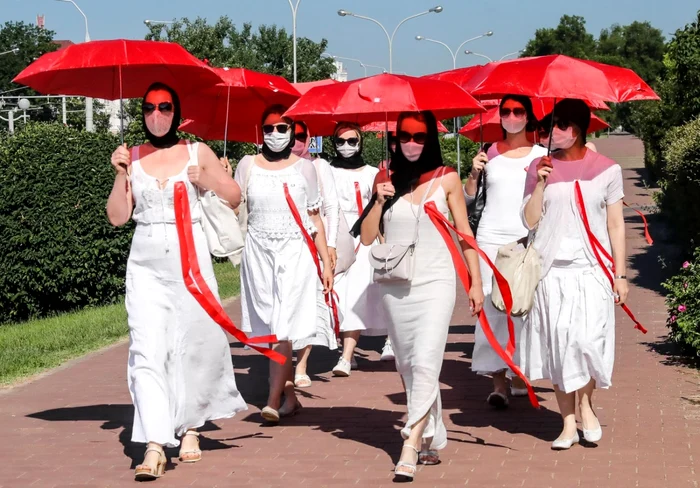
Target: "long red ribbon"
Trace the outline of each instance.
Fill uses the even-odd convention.
[[[285,197],[291,212],[305,240],[310,251],[316,267],[319,278],[323,284],[323,275],[321,267],[317,248],[313,239],[307,231],[303,224],[301,217],[293,200],[289,192],[287,183],[283,184]],[[340,325],[337,301],[337,294],[333,291],[325,296],[326,303],[332,312],[334,323],[334,330],[336,337],[340,337]]]
[[[623,205],[628,208],[629,208],[638,214],[641,218],[643,222],[644,228],[645,239],[649,245],[653,245],[653,240],[650,234],[647,220],[644,214],[639,210],[632,207],[623,201]]]
[[[467,242],[467,244],[479,254],[493,271],[498,287],[501,292],[505,305],[508,324],[509,338],[505,351],[496,338],[491,328],[487,317],[483,309],[478,316],[483,332],[492,348],[514,373],[523,380],[526,385],[530,402],[536,409],[540,406],[532,386],[529,381],[513,361],[513,354],[515,350],[515,335],[514,326],[511,315],[512,305],[512,293],[506,280],[488,257],[479,247],[474,238],[459,231],[448,221],[437,208],[434,202],[427,202],[425,206],[425,211],[443,238],[449,250],[458,275],[467,293],[469,293],[471,286],[471,282],[468,269],[461,253],[449,232],[449,228]]]
[[[176,182],[174,189],[174,199],[176,226],[180,248],[181,264],[184,282],[188,290],[200,305],[217,324],[242,343],[263,354],[272,360],[282,364],[286,362],[285,356],[269,348],[255,345],[262,343],[278,343],[277,337],[272,335],[250,338],[242,331],[238,329],[215,297],[201,274],[194,242],[193,228],[186,185],[182,182]]]
[[[364,210],[362,200],[361,192],[359,184],[359,182],[354,182],[356,202],[358,210],[358,217],[361,216]],[[360,242],[356,247],[355,250],[355,254],[357,254],[360,248],[361,244]]]
[[[613,258],[602,245],[592,231],[589,221],[579,181],[575,181],[575,186],[576,202],[585,228],[595,257],[610,283],[614,290],[614,280],[615,266]],[[647,330],[636,318],[627,305],[623,303],[622,308],[635,324],[635,328],[646,334]],[[611,263],[612,271],[607,267],[601,257],[600,253]]]

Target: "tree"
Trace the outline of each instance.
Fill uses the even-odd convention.
[[[0,29],[0,52],[10,51],[15,48],[19,49],[18,53],[3,55],[0,59],[0,91],[5,91],[20,88],[20,86],[12,83],[12,79],[35,59],[47,52],[55,51],[59,46],[53,42],[54,31],[42,29],[36,26],[22,22],[6,22]],[[13,95],[33,93],[29,88],[13,91]]]
[[[583,59],[589,59],[595,56],[596,44],[594,37],[586,31],[584,17],[565,15],[561,17],[559,25],[555,28],[545,28],[537,29],[534,39],[530,40],[523,52],[522,57],[531,56],[538,56],[554,54],[562,54]]]
[[[212,66],[225,67],[242,67],[266,73],[282,76],[291,81],[293,76],[293,45],[292,36],[284,29],[279,29],[275,26],[260,26],[257,32],[253,32],[251,23],[244,23],[239,31],[228,16],[222,16],[213,25],[207,23],[206,19],[198,18],[192,21],[185,17],[164,29],[162,25],[151,25],[147,40],[165,40],[179,43],[199,59],[206,59]],[[336,70],[331,58],[320,57],[328,45],[325,39],[318,43],[306,38],[297,38],[297,63],[298,81],[312,81],[329,77]]]

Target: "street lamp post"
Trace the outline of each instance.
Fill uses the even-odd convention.
[[[90,96],[85,98],[86,112],[86,129],[89,133],[94,131],[93,122],[93,100]],[[84,41],[88,43],[91,39],[90,38],[88,26],[88,20],[86,15],[80,8],[74,0],[55,0],[58,1],[73,4],[83,17],[85,22],[85,36]]]
[[[386,68],[381,66],[368,64],[363,65],[366,67],[374,68],[379,70],[383,73],[387,73],[387,72]]]
[[[19,48],[16,47],[8,51],[0,52],[0,56],[10,54],[16,54],[19,52]]]
[[[493,59],[485,55],[468,50],[465,50],[465,54],[470,55],[472,55],[484,58],[485,59],[489,61],[487,62],[493,62]]]
[[[288,0],[290,7],[292,11],[293,29],[293,82],[296,83],[297,81],[297,40],[296,31],[297,13],[299,5],[301,0],[297,0],[295,5],[292,2],[292,0]]]
[[[426,41],[435,43],[444,46],[449,51],[453,61],[453,69],[456,69],[457,56],[464,45],[472,41],[485,37],[490,37],[493,35],[493,31],[488,31],[483,34],[466,40],[454,51],[444,42],[424,37],[419,35],[415,37],[417,41]],[[461,179],[461,161],[460,142],[459,131],[460,127],[459,118],[455,116],[454,123],[454,134],[456,139],[457,161],[457,171]],[[465,53],[469,53],[469,51],[465,51]]]
[[[356,62],[360,64],[363,67],[364,71],[364,76],[367,77],[367,66],[363,62],[358,59],[346,57],[338,56],[331,56],[335,59],[338,59]]]
[[[338,11],[338,15],[342,17],[349,16],[355,17],[361,19],[370,21],[380,26],[387,37],[389,49],[389,72],[393,74],[393,40],[397,31],[401,25],[410,20],[431,13],[438,13],[442,12],[443,8],[442,6],[437,6],[428,10],[408,17],[402,20],[396,27],[391,35],[390,35],[385,27],[377,20],[369,17],[356,14],[342,9]]]
[[[521,50],[519,50],[505,55],[500,58],[499,61],[503,61],[505,58],[523,53],[525,51]]]

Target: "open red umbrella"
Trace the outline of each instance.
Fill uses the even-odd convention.
[[[387,126],[386,122],[374,122],[367,124],[362,127],[362,131],[367,132],[384,132],[388,129],[389,132],[395,132],[396,130],[397,121],[389,121]],[[451,132],[439,120],[437,123],[438,128],[438,132],[445,133]]]
[[[298,93],[304,94],[309,91],[309,90],[318,86],[323,86],[336,84],[341,82],[336,80],[328,78],[330,79],[316,80],[318,81],[305,82],[293,83],[293,86],[300,92]]]
[[[261,117],[267,107],[277,104],[289,107],[300,97],[300,93],[283,77],[261,73],[243,68],[211,68],[221,78],[219,83],[188,95],[182,98],[182,115],[186,122],[181,125],[180,129],[198,136],[206,140],[227,140],[259,143],[261,138],[260,131]]]
[[[481,117],[483,126],[483,142],[492,143],[503,140],[503,135],[500,116],[498,108],[492,108]],[[476,116],[469,121],[459,132],[462,135],[475,142],[479,143],[481,139],[480,117]],[[594,114],[591,114],[591,122],[589,128],[588,133],[593,133],[610,127],[607,123]],[[544,112],[542,116],[536,114],[539,120],[544,117]]]
[[[659,100],[658,96],[633,70],[590,61],[582,60],[562,55],[548,55],[550,56],[530,57],[492,63],[483,66],[460,85],[477,98],[501,98],[509,93],[543,98],[562,99],[569,98],[604,101],[617,103],[642,100]]]
[[[72,45],[58,51],[45,54],[24,69],[13,81],[30,87],[41,93],[92,97],[111,100],[141,97],[152,83],[161,82],[173,88],[180,96],[215,84],[221,81],[217,74],[179,45],[174,43],[117,39],[113,40],[95,41]]]
[[[93,41],[72,45],[58,51],[45,54],[24,69],[13,81],[30,87],[41,93],[92,97],[110,100],[141,97],[151,84],[158,81],[169,85],[181,96],[221,81],[213,71],[178,44],[165,42],[129,40],[115,40]]]
[[[382,74],[347,82],[313,88],[299,99],[285,115],[295,119],[303,120],[308,123],[327,120],[353,122],[360,125],[380,121],[397,120],[401,112],[431,110],[439,120],[485,111],[483,107],[469,94],[453,83],[431,79],[389,74]]]

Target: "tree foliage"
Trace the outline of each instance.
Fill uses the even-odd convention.
[[[0,91],[6,91],[21,87],[19,85],[12,83],[12,79],[35,59],[47,52],[55,51],[59,46],[53,42],[54,31],[41,29],[35,25],[18,22],[6,22],[0,29],[0,52],[10,51],[15,48],[19,49],[18,53],[3,55],[0,59]],[[32,94],[31,89],[25,88],[11,93],[16,94]]]
[[[162,25],[152,25],[146,39],[155,40],[164,40],[179,43],[195,56],[201,59],[206,59],[212,66],[225,67],[242,67],[261,72],[282,76],[291,81],[293,77],[293,37],[282,27],[261,25],[255,33],[250,23],[245,23],[239,30],[228,16],[223,16],[213,24],[207,23],[206,19],[198,18],[194,20],[184,18],[166,27]],[[297,39],[297,77],[299,82],[317,80],[329,77],[336,70],[332,60],[320,55],[326,50],[327,42],[324,38],[319,43],[303,37]]]

